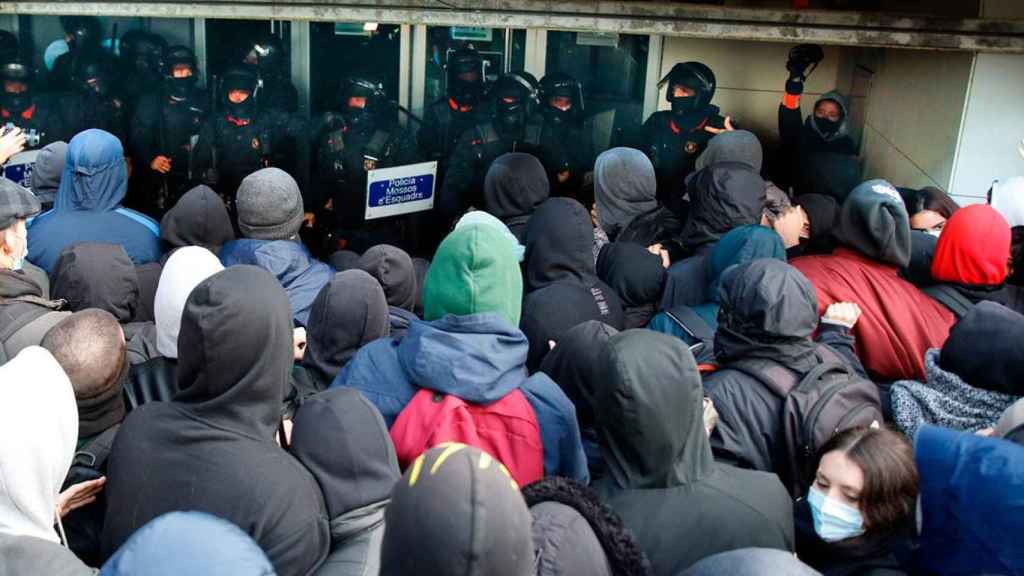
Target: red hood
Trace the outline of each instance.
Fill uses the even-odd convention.
[[[1007,265],[1010,255],[1011,230],[1005,218],[990,206],[978,204],[960,209],[948,220],[937,243],[931,269],[933,280],[971,286],[997,286],[1003,283],[1007,274]]]

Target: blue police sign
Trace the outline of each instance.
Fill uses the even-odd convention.
[[[437,161],[368,171],[367,202],[365,217],[368,220],[424,211],[433,209],[436,183]]]

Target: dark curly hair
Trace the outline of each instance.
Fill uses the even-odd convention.
[[[587,521],[601,545],[612,569],[612,573],[618,576],[646,576],[652,573],[650,564],[632,534],[624,525],[619,516],[590,489],[575,480],[559,477],[547,477],[523,488],[522,493],[528,506],[532,507],[543,502],[555,502],[573,508]]]

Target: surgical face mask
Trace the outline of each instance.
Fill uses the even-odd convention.
[[[815,116],[813,121],[814,121],[819,131],[826,135],[831,135],[837,133],[841,125],[841,121],[837,121],[822,117]]]
[[[15,250],[12,265],[12,270],[22,270],[25,258],[26,258],[28,250],[27,241],[27,229],[23,226],[20,225],[15,227],[14,236],[17,241],[15,243]]]
[[[865,533],[863,518],[859,510],[826,496],[813,485],[809,491],[807,499],[811,509],[815,531],[825,542],[835,542],[860,536]]]

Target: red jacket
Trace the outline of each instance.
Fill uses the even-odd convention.
[[[853,330],[856,340],[857,353],[873,379],[884,382],[903,379],[924,380],[924,353],[930,348],[941,348],[956,318],[949,310],[898,276],[898,269],[894,266],[871,260],[852,250],[840,247],[832,255],[800,257],[790,262],[811,280],[817,294],[819,314],[823,314],[830,304],[838,302],[855,302],[862,309],[862,315]]]

